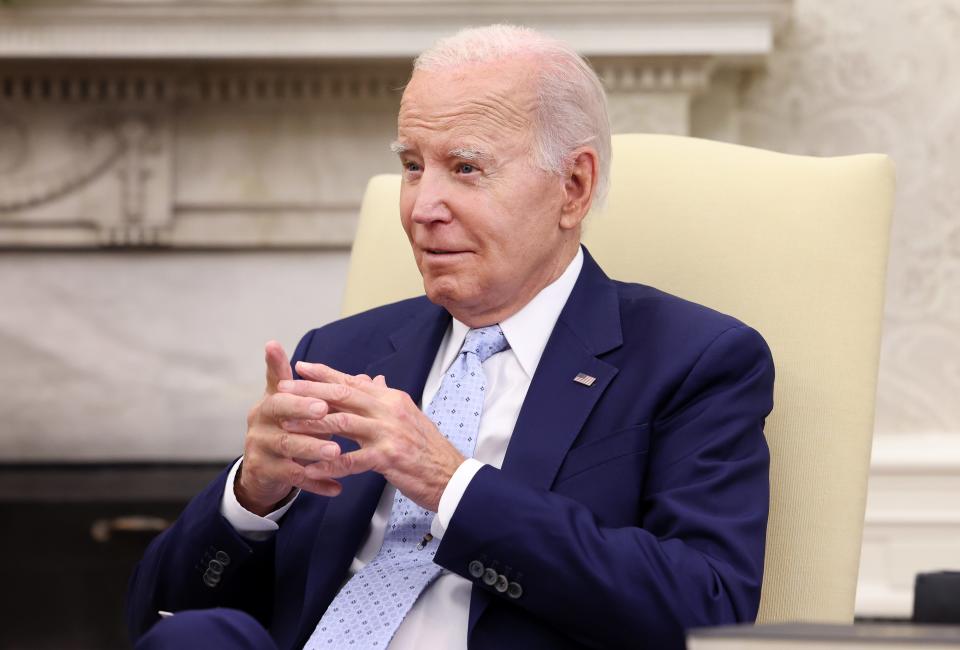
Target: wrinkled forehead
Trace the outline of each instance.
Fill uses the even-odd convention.
[[[417,145],[420,140],[445,135],[454,140],[512,143],[528,146],[532,134],[536,104],[536,89],[533,75],[514,61],[495,64],[474,65],[454,70],[419,70],[414,73],[403,95],[398,116],[398,140],[403,144]]]

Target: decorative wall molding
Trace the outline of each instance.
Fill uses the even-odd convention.
[[[333,65],[208,62],[204,64],[131,62],[53,64],[52,62],[0,62],[0,212],[0,248],[172,247],[205,248],[349,248],[362,188],[372,173],[394,170],[396,164],[387,151],[401,88],[410,71],[404,64]]]
[[[220,65],[195,67],[183,65],[151,66],[138,65],[55,66],[31,63],[14,65],[0,63],[0,97],[4,102],[41,103],[137,104],[152,105],[188,100],[213,101],[304,101],[392,99],[406,81],[408,69],[396,64],[383,67],[342,66],[333,68],[269,65]],[[656,77],[668,77],[674,71],[657,68]]]
[[[163,244],[170,225],[170,164],[168,127],[157,113],[109,110],[86,115],[75,121],[66,121],[56,130],[55,155],[41,155],[42,149],[49,149],[51,144],[28,148],[23,161],[8,173],[0,173],[0,246],[42,245],[89,246],[138,246]],[[25,129],[25,141],[44,139],[28,125]],[[12,112],[17,110],[16,105],[8,104]]]
[[[608,93],[664,92],[698,93],[706,91],[709,87],[712,74],[717,64],[716,59],[701,56],[652,58],[651,57],[639,59],[621,58],[598,58],[593,61],[594,67],[603,81]]]
[[[312,0],[294,3],[265,0],[229,0],[187,3],[170,0],[89,0],[71,3],[64,0],[13,0],[0,10],[0,57],[194,58],[273,57],[302,58],[387,58],[407,60],[439,38],[465,25],[512,22],[540,28],[565,39],[587,55],[696,55],[713,52],[728,58],[758,58],[770,53],[775,36],[787,22],[793,0],[598,0],[587,3],[576,0],[544,0],[471,2],[467,0]]]
[[[702,56],[683,57],[601,58],[594,58],[592,62],[607,90],[610,118],[614,132],[641,132],[686,135],[690,130],[690,112],[692,99],[709,90],[714,71],[718,63],[714,58]]]
[[[3,176],[4,183],[0,188],[0,213],[24,210],[46,203],[81,188],[103,173],[105,169],[115,164],[123,153],[124,144],[120,135],[116,129],[83,125],[72,134],[76,149],[73,159],[60,166],[31,174],[7,174]]]

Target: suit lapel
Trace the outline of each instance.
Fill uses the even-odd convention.
[[[362,541],[383,491],[385,481],[381,474],[366,472],[343,479],[344,491],[338,496],[330,499],[317,532],[308,569],[306,594],[301,623],[301,634],[309,636],[320,617],[325,591],[319,586],[330,581],[328,573],[335,566],[348,565]],[[450,316],[446,311],[424,300],[425,307],[389,338],[395,352],[370,364],[365,372],[372,377],[382,373],[390,387],[405,391],[419,404],[422,395],[423,387],[441,341],[450,321]],[[336,437],[345,453],[357,449],[358,445],[350,439]],[[331,556],[343,555],[338,560]],[[334,585],[334,595],[339,585]]]
[[[562,323],[558,322],[532,381],[513,433],[502,468],[504,474],[538,488],[549,489],[569,449],[599,398],[618,371],[617,368],[597,359]],[[589,387],[576,382],[574,378],[582,372],[596,379]]]
[[[502,468],[505,474],[535,487],[546,489],[550,487],[569,449],[596,403],[619,370],[597,357],[622,345],[619,302],[615,287],[584,248],[583,269],[561,313],[545,348],[527,394],[512,435]],[[573,380],[580,372],[596,378],[590,387]]]
[[[597,402],[619,369],[596,357],[622,345],[619,301],[614,283],[608,278],[584,248],[584,264],[579,277],[549,339],[529,388],[509,443],[501,471],[508,476],[536,488],[549,489],[568,451]],[[469,628],[471,632],[489,602],[489,595],[475,587],[472,591]],[[596,378],[592,385],[586,386],[573,380],[580,372]]]
[[[389,386],[407,392],[416,403],[420,402],[426,379],[451,318],[446,310],[423,299],[425,304],[424,310],[389,338],[395,349],[394,353],[370,364],[365,372],[372,377],[380,374],[384,375]]]

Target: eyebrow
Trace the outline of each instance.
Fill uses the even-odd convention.
[[[471,147],[456,147],[448,151],[448,157],[477,162],[478,161],[486,161],[493,160],[491,156],[483,150]],[[390,143],[389,148],[394,154],[401,155],[411,151],[411,147],[397,140]]]
[[[448,151],[448,157],[471,161],[484,161],[489,160],[490,156],[482,150],[469,147],[457,147]]]

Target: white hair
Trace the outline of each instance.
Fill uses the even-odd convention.
[[[548,172],[562,174],[569,170],[573,162],[572,154],[579,147],[590,145],[596,150],[598,157],[598,173],[594,197],[598,206],[603,204],[608,184],[611,154],[610,127],[605,93],[600,79],[586,60],[567,44],[529,28],[512,25],[496,24],[483,27],[463,29],[454,35],[440,40],[417,57],[414,63],[414,70],[440,70],[480,63],[488,63],[521,56],[533,56],[541,61],[537,68],[538,86],[538,99],[534,122],[534,148],[536,165]]]

